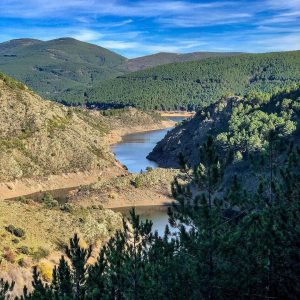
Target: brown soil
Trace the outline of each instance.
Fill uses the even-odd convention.
[[[47,177],[43,177],[23,179],[18,179],[13,181],[5,182],[0,182],[0,200],[14,198],[27,195],[33,194],[39,192],[44,192],[53,190],[64,189],[82,186],[91,184],[96,182],[100,177],[104,177],[108,179],[118,176],[123,175],[127,173],[127,171],[116,165],[115,167],[100,171],[101,170],[97,170],[82,172],[71,173],[58,175],[51,175]]]
[[[188,112],[176,111],[164,112],[166,111],[161,111],[159,112],[161,116],[166,117],[190,117],[195,115],[195,112]]]
[[[85,207],[88,207],[101,204],[105,208],[112,208],[138,206],[167,205],[171,203],[175,200],[171,197],[171,183],[173,180],[175,175],[178,174],[178,170],[156,168],[151,171],[140,174],[131,174],[124,176],[113,178],[109,180],[100,180],[96,183],[90,186],[72,193],[69,198],[69,201],[76,203]],[[138,178],[139,186],[135,187],[134,183]]]

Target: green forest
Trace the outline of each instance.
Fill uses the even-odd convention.
[[[0,43],[0,71],[21,81],[33,90],[45,98],[58,101],[84,101],[84,93],[85,89],[95,83],[105,79],[114,77],[124,73],[120,69],[120,65],[125,62],[125,58],[117,54],[102,47],[80,41],[70,38],[61,38],[53,40],[44,41],[33,39],[18,39],[7,42]]]
[[[260,91],[268,93],[273,93],[278,89],[289,85],[300,80],[300,51],[294,51],[292,52],[284,52],[261,54],[244,54],[236,56],[204,59],[200,61],[176,63],[160,66],[122,76],[102,82],[94,86],[85,93],[87,103],[99,104],[108,103],[113,103],[121,105],[130,105],[145,109],[177,110],[182,109],[192,110],[204,107],[219,100],[222,96],[243,95],[252,91]]]

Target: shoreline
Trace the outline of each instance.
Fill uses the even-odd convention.
[[[72,190],[84,186],[94,183],[98,180],[99,177],[104,176],[108,179],[120,176],[127,172],[116,165],[104,171],[102,170],[95,170],[72,173],[68,173],[57,175],[52,175],[45,177],[16,179],[15,181],[0,182],[0,200],[9,200],[24,196],[29,196],[34,194],[43,193],[54,191]]]
[[[164,117],[191,117],[195,115],[197,113],[195,112],[189,112],[173,111],[168,112],[163,111],[159,111],[159,114]]]
[[[108,180],[124,175],[128,175],[129,173],[119,161],[115,159],[115,164],[112,166],[104,170],[93,170],[70,173],[58,174],[46,176],[27,178],[22,178],[4,182],[0,182],[0,200],[9,200],[24,196],[28,196],[40,193],[44,193],[53,191],[74,190],[80,187],[92,184],[97,182],[99,177],[104,177]],[[153,124],[145,128],[145,126],[138,126],[130,128],[129,127],[121,129],[113,130],[107,134],[106,139],[109,147],[122,141],[124,135],[164,129],[173,127],[176,123],[176,122],[169,120],[165,120],[158,124]]]
[[[113,130],[109,133],[107,135],[108,144],[111,146],[120,143],[125,135],[142,133],[147,132],[166,129],[175,126],[176,122],[169,120],[164,120],[159,124],[155,124],[151,125],[146,128],[143,126],[138,126],[130,128],[116,129]]]

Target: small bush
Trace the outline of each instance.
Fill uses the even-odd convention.
[[[58,207],[59,205],[58,201],[54,199],[54,198],[51,193],[47,193],[49,192],[45,193],[42,199],[41,200],[41,201],[44,205],[45,207],[50,209]]]
[[[18,252],[25,255],[29,255],[30,253],[30,251],[28,247],[24,245],[18,248]]]
[[[15,238],[11,240],[13,241],[12,242],[15,244],[19,243],[21,241],[19,239]]]
[[[52,278],[53,270],[53,265],[47,262],[43,262],[38,265],[38,268],[43,279],[48,282],[51,282]]]
[[[49,254],[49,250],[41,247],[40,247],[34,252],[33,252],[32,256],[35,260],[39,260],[48,256]]]
[[[5,227],[6,230],[12,234],[18,237],[22,237],[25,236],[25,231],[23,229],[19,228],[17,228],[13,225],[7,225],[9,226]]]
[[[142,184],[140,177],[135,177],[135,179],[131,181],[131,184],[136,188],[142,187],[141,186],[141,182]]]
[[[27,267],[27,265],[24,259],[25,258],[20,258],[18,261],[18,265],[21,267]]]
[[[149,172],[153,171],[153,168],[149,166],[147,168],[146,166],[146,171]]]
[[[7,249],[3,255],[4,258],[9,262],[14,263],[16,260],[16,256],[14,252],[11,249]]]
[[[22,203],[26,204],[30,201],[24,196],[22,196],[18,198],[17,201],[18,201]]]
[[[69,203],[66,203],[62,205],[61,204],[60,208],[62,211],[67,212],[72,214],[73,212],[74,214],[75,209],[76,209],[73,204]]]

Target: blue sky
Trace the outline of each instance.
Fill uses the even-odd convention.
[[[133,1],[129,0],[0,0],[0,42],[16,38],[30,37],[45,40],[69,36],[80,40],[97,44],[110,49],[128,57],[133,57],[160,52],[178,52],[183,53],[197,51],[233,51],[262,52],[300,49],[300,0],[249,0],[233,1],[205,0],[201,1],[185,0],[170,0],[166,1],[148,0]]]

